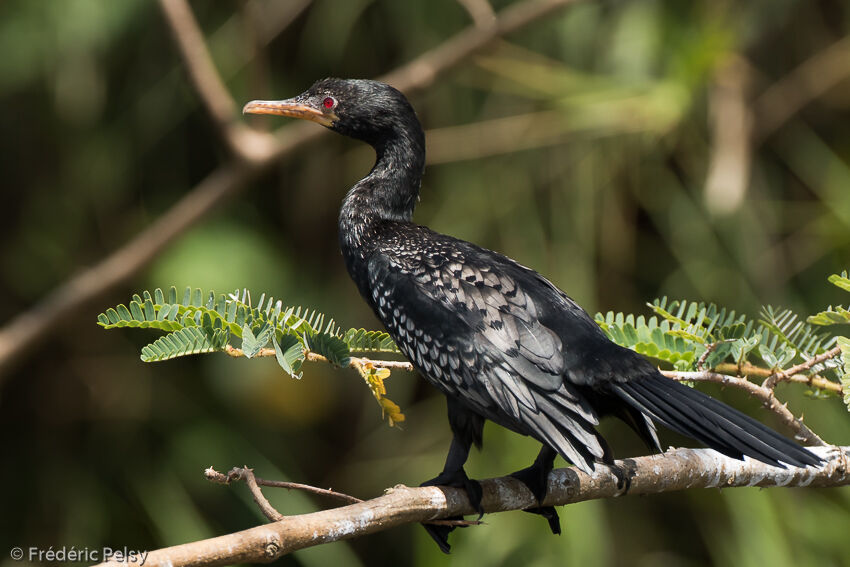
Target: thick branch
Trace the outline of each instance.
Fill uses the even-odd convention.
[[[252,130],[248,136],[240,136],[238,160],[220,166],[148,228],[98,264],[69,279],[28,311],[17,316],[0,330],[0,383],[10,369],[73,312],[128,279],[145,266],[169,243],[205,216],[216,206],[239,190],[256,175],[275,164],[278,160],[322,136],[323,130],[306,122],[280,128],[273,139]],[[409,94],[428,88],[438,75],[460,64],[496,39],[537,21],[570,4],[576,0],[525,0],[507,8],[498,15],[496,23],[484,30],[471,26],[405,65],[383,78]],[[204,99],[209,106],[211,115],[226,121],[233,101],[224,103],[220,93]],[[203,77],[204,84],[221,84],[220,78],[212,78]],[[210,86],[207,94],[217,92],[219,87]],[[162,0],[164,5],[181,0]],[[189,39],[187,46],[198,45]],[[201,53],[199,60],[209,57]]]
[[[300,549],[338,540],[357,537],[402,525],[474,512],[463,490],[443,487],[411,488],[398,485],[383,496],[357,504],[309,514],[286,517],[280,521],[227,535],[149,552],[146,566],[168,565],[172,567],[227,565],[240,562],[269,562]],[[616,463],[631,477],[628,495],[645,495],[695,488],[723,488],[740,486],[835,487],[850,484],[847,452],[850,447],[817,447],[810,450],[828,460],[821,469],[775,468],[753,460],[737,461],[706,449],[674,449],[663,454],[623,460]],[[616,474],[601,466],[591,477],[574,468],[556,469],[550,476],[545,505],[563,505],[582,501],[620,496],[623,492]],[[483,508],[489,513],[525,509],[536,505],[535,500],[522,483],[509,476],[483,481]],[[121,565],[113,562],[102,565]]]

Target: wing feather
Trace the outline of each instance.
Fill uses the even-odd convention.
[[[592,470],[593,461],[604,457],[605,449],[594,427],[599,421],[596,412],[574,386],[565,382],[566,367],[562,350],[564,346],[557,333],[540,322],[536,303],[511,274],[488,267],[472,266],[448,257],[442,262],[427,266],[426,273],[403,266],[395,266],[385,257],[370,264],[372,288],[380,287],[392,309],[378,305],[376,311],[400,346],[426,378],[444,391],[460,398],[477,413],[511,429],[532,436],[554,448],[566,459],[587,471]],[[429,349],[423,346],[423,336],[430,340]]]

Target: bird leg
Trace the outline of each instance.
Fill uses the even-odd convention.
[[[468,477],[463,467],[468,455],[470,443],[465,443],[455,435],[453,438],[443,471],[436,477],[421,484],[420,486],[446,486],[462,488],[466,491],[471,505],[479,514],[479,520],[483,515],[483,509],[481,503],[483,492],[479,482]],[[448,536],[457,526],[426,524],[422,525],[444,553],[449,553],[450,547],[448,540]],[[452,520],[460,520],[461,516],[446,518]]]
[[[539,504],[543,503],[548,487],[548,476],[553,468],[555,458],[558,454],[552,448],[544,444],[535,461],[531,466],[509,475],[519,480],[532,492]],[[559,517],[553,506],[540,506],[524,510],[542,516],[547,520],[552,533],[557,535],[561,533]]]

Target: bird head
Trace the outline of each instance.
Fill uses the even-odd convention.
[[[337,132],[376,145],[408,128],[422,129],[413,109],[403,94],[387,84],[372,80],[327,78],[316,82],[308,90],[293,98],[276,101],[251,101],[244,106],[243,114],[269,114],[310,120]]]

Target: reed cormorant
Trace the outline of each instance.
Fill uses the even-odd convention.
[[[736,459],[748,456],[773,466],[817,466],[821,461],[817,456],[751,418],[697,390],[663,377],[652,363],[632,351],[614,344],[580,306],[542,275],[501,254],[412,223],[425,163],[425,136],[413,108],[401,92],[379,81],[331,79],[320,80],[296,98],[279,101],[253,101],[244,106],[244,113],[281,115],[309,120],[372,145],[378,157],[370,173],[348,190],[339,214],[339,241],[346,266],[357,287],[397,344],[422,376],[446,395],[452,440],[443,472],[425,484],[465,487],[473,507],[480,511],[480,483],[468,478],[463,468],[472,444],[481,445],[485,418],[542,443],[542,448],[533,465],[515,474],[542,503],[546,490],[546,480],[557,454],[589,474],[597,463],[614,465],[610,448],[596,430],[600,417],[611,414],[627,422],[649,446],[661,452],[654,421]],[[425,525],[442,549],[448,551],[449,526]],[[557,514],[552,506],[533,509],[548,519],[552,532],[560,532]]]

